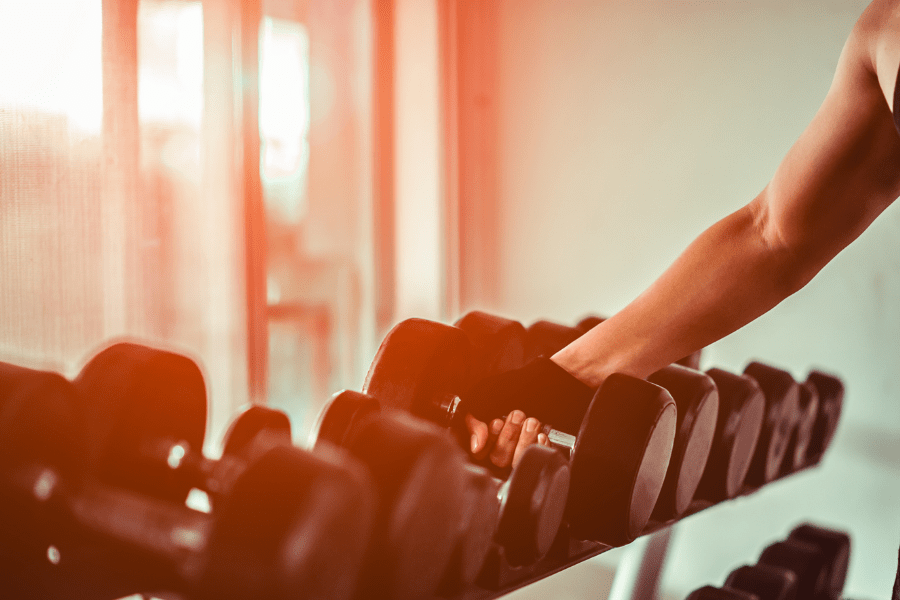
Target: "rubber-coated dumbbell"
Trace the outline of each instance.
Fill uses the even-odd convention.
[[[645,526],[661,489],[672,448],[676,417],[675,404],[668,392],[648,382],[618,374],[610,377],[595,395],[589,407],[567,407],[564,402],[551,402],[530,415],[544,423],[550,442],[571,456],[571,486],[566,511],[571,533],[578,538],[619,545],[632,541]],[[450,427],[464,428],[463,415],[471,410],[460,397],[469,387],[471,344],[465,332],[457,328],[421,319],[409,319],[395,326],[383,341],[370,368],[363,391],[377,398],[384,404]],[[550,490],[564,498],[563,492]]]
[[[797,406],[796,423],[791,433],[780,470],[780,475],[784,476],[792,473],[804,467],[806,463],[807,450],[812,441],[813,431],[819,412],[819,403],[818,392],[814,385],[808,381],[799,384]]]
[[[831,570],[828,556],[816,545],[796,539],[789,539],[771,544],[764,549],[757,564],[781,567],[791,570],[795,575],[797,580],[797,597],[812,600],[836,597],[828,595],[831,590],[829,577]]]
[[[758,564],[758,565],[740,567],[731,572],[725,581],[724,588],[745,591],[755,595],[761,600],[797,600],[797,577],[791,570],[782,567]]]
[[[676,431],[672,453],[664,483],[652,515],[653,520],[665,522],[684,514],[693,499],[709,456],[716,428],[718,409],[718,391],[713,380],[701,372],[679,365],[670,365],[649,376],[647,380],[667,390],[675,401],[677,409]],[[553,354],[581,335],[581,330],[547,321],[539,321],[527,329],[528,338],[532,346],[541,348],[549,354]]]
[[[539,356],[551,356],[577,339],[582,334],[580,330],[547,320],[537,320],[526,329],[526,341],[527,347],[526,351],[525,362],[529,362]]]
[[[724,588],[719,588],[712,586],[705,586],[693,591],[685,600],[759,600],[759,597],[749,592],[740,590]]]
[[[472,342],[471,381],[476,382],[489,376],[519,368],[525,364],[526,344],[525,345],[526,332],[524,327],[520,322],[479,311],[471,311],[456,321],[454,325],[466,332]]]
[[[765,398],[756,380],[749,376],[735,374],[716,367],[705,372],[714,381],[719,393],[719,410],[716,428],[709,457],[702,477],[695,494],[694,499],[714,504],[737,497],[742,488],[761,433],[765,411]]]
[[[702,349],[691,354],[676,361],[675,363],[696,370],[700,370],[702,355]],[[590,315],[580,320],[575,327],[585,333],[606,319],[595,315]]]
[[[441,590],[456,591],[473,582],[483,565],[498,528],[500,513],[494,510],[498,497],[490,476],[466,465],[465,474],[465,492],[458,523],[457,536],[447,568],[440,585]],[[355,391],[345,390],[334,395],[323,408],[311,433],[311,444],[327,442],[340,447],[346,447],[357,429],[366,419],[381,412],[381,407],[378,401],[370,396]]]
[[[851,539],[847,533],[814,525],[809,523],[804,523],[794,528],[789,534],[788,541],[796,541],[808,543],[818,548],[820,552],[825,558],[826,567],[822,576],[824,581],[823,595],[814,600],[834,600],[840,597],[844,586],[849,565],[851,546]]]
[[[776,479],[779,475],[791,436],[797,424],[799,399],[799,386],[788,372],[759,362],[752,362],[744,369],[744,374],[753,377],[762,389],[766,403],[764,423],[753,459],[745,481],[746,486],[753,490]]]
[[[806,453],[806,465],[814,465],[819,463],[825,451],[829,446],[837,429],[842,407],[844,388],[842,381],[837,377],[822,371],[814,370],[807,376],[807,382],[816,389],[819,401],[819,411],[814,425],[810,443]]]
[[[434,594],[446,572],[458,535],[458,529],[465,502],[464,454],[450,437],[433,425],[396,411],[378,411],[344,401],[348,397],[346,392],[332,398],[319,417],[319,422],[310,438],[314,451],[331,448],[338,444],[369,467],[379,500],[373,544],[362,575],[362,597],[382,597],[394,599],[414,599]],[[341,417],[349,412],[355,415],[341,424]]]
[[[4,497],[13,498],[24,513],[6,512],[4,519],[9,524],[30,513],[29,507],[52,507],[55,518],[41,524],[29,523],[30,537],[47,546],[32,559],[47,561],[61,572],[128,593],[168,590],[204,600],[215,598],[350,598],[371,531],[375,501],[371,484],[360,464],[326,459],[292,447],[274,448],[245,467],[214,516],[187,508],[184,503],[162,500],[102,480],[103,471],[83,469],[91,455],[85,439],[92,430],[90,413],[85,417],[84,406],[90,402],[59,375],[4,365],[0,370],[3,409],[0,424],[0,489]],[[57,545],[54,524],[69,524],[81,534]],[[98,558],[78,565],[91,572],[75,573],[66,566],[71,558],[88,555]],[[152,414],[152,408],[135,406],[133,410]],[[47,582],[29,582],[43,587]]]
[[[461,548],[459,552],[462,561],[457,580],[467,583],[472,581],[483,563],[490,545],[485,543],[485,533],[489,543],[493,537],[503,549],[507,561],[512,567],[530,564],[545,555],[559,528],[565,503],[564,498],[556,500],[556,490],[567,490],[569,473],[567,462],[559,453],[545,447],[533,446],[526,449],[517,465],[506,480],[495,478],[482,467],[467,462],[465,469],[470,493],[463,506]],[[366,394],[344,391],[334,396],[319,418],[318,435],[337,441],[346,439],[349,431],[366,414],[377,413],[380,409],[376,399]]]

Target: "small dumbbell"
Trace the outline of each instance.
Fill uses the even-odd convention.
[[[413,599],[434,594],[446,573],[458,536],[458,529],[465,504],[464,454],[448,436],[432,425],[397,411],[381,411],[366,398],[358,403],[352,392],[344,392],[333,397],[321,414],[310,439],[314,451],[328,450],[338,444],[369,468],[380,499],[373,542],[362,576],[362,597],[384,597],[394,599]]]
[[[713,380],[701,372],[679,365],[670,365],[647,377],[648,381],[667,390],[675,401],[677,409],[676,432],[671,456],[664,483],[652,515],[655,520],[665,522],[684,514],[693,499],[709,456],[716,428],[718,409],[718,391]],[[582,330],[546,321],[538,321],[526,330],[528,339],[532,346],[552,355],[582,334]]]
[[[15,499],[23,513],[7,512],[4,525],[20,521],[23,515],[51,511],[53,518],[41,523],[29,523],[29,538],[47,546],[41,559],[52,564],[43,571],[49,577],[60,575],[82,581],[101,581],[103,586],[116,589],[118,595],[161,590],[183,593],[202,600],[217,598],[351,598],[371,531],[375,501],[371,484],[360,464],[321,458],[292,447],[273,448],[243,469],[215,515],[195,511],[176,501],[163,500],[105,481],[106,472],[89,469],[87,435],[98,428],[83,411],[90,401],[59,375],[4,365],[0,370],[2,415],[0,427],[0,495]],[[134,405],[132,411],[152,413],[151,407]],[[65,534],[73,528],[81,534],[71,539]],[[294,557],[290,562],[278,559],[288,553]]]
[[[537,407],[517,407],[544,423],[550,442],[571,457],[571,490],[566,511],[571,533],[578,538],[619,545],[632,541],[646,525],[661,488],[671,453],[676,418],[674,402],[668,392],[648,382],[618,374],[607,379],[589,406],[567,406],[564,399]],[[457,328],[421,319],[409,319],[395,326],[383,341],[370,368],[363,391],[379,399],[384,405],[408,411],[417,416],[453,428],[464,428],[463,415],[468,412],[489,420],[502,415],[480,415],[477,407],[468,407],[460,396],[468,389],[470,380],[471,343],[466,333]],[[564,490],[550,490],[552,494],[565,498]]]
[[[780,472],[791,436],[797,424],[799,397],[799,386],[790,374],[783,370],[757,362],[752,362],[745,368],[744,373],[754,378],[763,392],[766,403],[765,416],[763,426],[754,456],[744,484],[752,491],[776,479]]]
[[[741,566],[729,574],[723,587],[727,589],[733,589],[748,592],[756,596],[761,600],[797,600],[797,577],[793,572],[786,568],[768,565]]]
[[[831,591],[829,577],[831,570],[828,556],[816,545],[796,539],[789,539],[771,544],[764,549],[759,558],[758,564],[780,567],[788,569],[794,573],[796,577],[797,594],[799,598],[818,599],[833,598],[837,597],[826,595]]]
[[[765,398],[756,380],[746,375],[739,375],[715,367],[705,372],[714,381],[719,393],[719,410],[716,428],[708,461],[694,497],[699,500],[713,504],[736,497],[742,488],[761,433],[765,409]]]

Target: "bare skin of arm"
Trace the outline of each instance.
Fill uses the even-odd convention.
[[[614,371],[642,378],[731,333],[765,313],[809,282],[827,263],[856,238],[900,195],[900,142],[891,111],[900,55],[900,1],[876,0],[864,11],[845,44],[830,90],[815,117],[784,158],[769,184],[749,204],[705,230],[650,287],[621,311],[554,355],[551,359],[586,384],[596,388]],[[502,466],[517,458],[523,448],[534,441],[507,419],[494,440],[488,433],[487,425],[469,418],[473,454],[491,448],[491,460]]]

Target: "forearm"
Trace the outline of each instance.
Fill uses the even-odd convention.
[[[596,387],[613,371],[644,377],[738,329],[769,310],[806,283],[825,262],[821,260],[811,260],[776,243],[768,236],[760,212],[748,206],[730,215],[703,232],[648,289],[624,309],[551,358],[586,384]],[[759,197],[754,205],[761,206]]]

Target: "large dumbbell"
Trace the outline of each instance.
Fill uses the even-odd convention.
[[[764,422],[756,450],[745,480],[746,485],[751,491],[774,480],[780,475],[791,437],[797,425],[799,410],[800,387],[788,372],[759,362],[752,362],[744,369],[744,374],[752,377],[756,380],[764,394],[766,404]]]
[[[314,451],[340,446],[367,465],[371,473],[380,499],[373,544],[363,575],[362,597],[381,597],[395,599],[421,598],[435,593],[445,575],[458,539],[459,524],[464,514],[466,488],[464,455],[451,438],[433,425],[397,411],[381,411],[376,401],[347,391],[334,396],[324,408],[310,437]]]
[[[765,411],[765,398],[756,380],[746,375],[739,375],[715,367],[705,372],[714,381],[719,393],[719,406],[718,419],[710,453],[704,472],[695,494],[695,499],[714,504],[736,497],[741,491],[761,433]]]
[[[647,524],[665,477],[674,437],[676,416],[675,405],[668,392],[648,382],[617,374],[610,377],[596,394],[589,407],[566,407],[564,402],[550,402],[532,416],[548,424],[546,433],[553,444],[571,456],[571,485],[566,512],[572,535],[582,538],[619,546],[633,540]],[[460,397],[468,388],[471,344],[465,332],[457,328],[421,319],[410,319],[395,326],[383,341],[369,370],[364,390],[384,403],[446,426],[463,428],[462,417],[470,409]]]
[[[500,521],[500,513],[494,509],[498,496],[491,477],[472,468],[467,464],[465,468],[465,491],[457,531],[457,536],[441,586],[442,590],[455,591],[474,581],[483,565],[491,546]],[[310,434],[310,443],[315,446],[324,442],[340,447],[347,447],[361,424],[374,415],[379,415],[381,411],[380,403],[370,396],[355,391],[345,390],[335,394],[322,409]]]
[[[738,590],[751,593],[761,600],[794,600],[798,599],[797,590],[797,577],[790,569],[776,566],[758,564],[751,566],[746,565],[738,568],[731,572],[725,581],[724,588]]]
[[[701,372],[679,365],[670,365],[649,376],[647,380],[667,390],[675,401],[677,409],[677,421],[672,453],[664,483],[652,515],[655,520],[665,522],[684,514],[693,499],[709,456],[716,428],[718,409],[718,391],[713,380]],[[553,354],[584,333],[580,329],[545,321],[538,321],[528,328],[527,335],[531,347],[540,348],[542,353]]]
[[[97,430],[84,415],[84,407],[91,402],[59,375],[4,365],[0,370],[3,410],[0,419],[0,487],[4,497],[17,499],[15,505],[24,510],[5,513],[4,523],[17,522],[23,538],[50,545],[32,559],[52,563],[43,573],[52,578],[53,571],[115,589],[118,595],[159,590],[179,592],[195,598],[350,598],[371,531],[375,500],[373,490],[363,468],[355,463],[324,459],[292,447],[273,448],[247,466],[231,486],[221,507],[212,515],[190,509],[181,502],[164,500],[108,482],[105,472],[87,468],[89,454],[86,433]],[[55,518],[38,524],[21,517],[51,506]],[[58,522],[72,526],[80,535],[56,544]],[[74,572],[69,565],[73,556],[82,572]],[[77,562],[77,557],[92,556],[92,561]],[[46,586],[47,581],[31,581],[27,584]],[[132,408],[152,413],[152,407]]]

